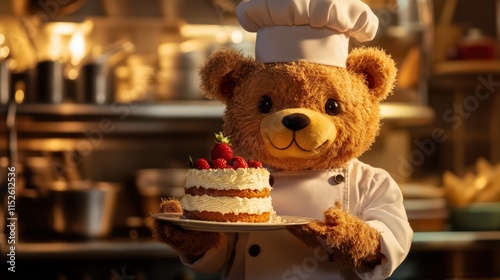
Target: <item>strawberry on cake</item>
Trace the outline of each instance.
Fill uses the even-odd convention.
[[[185,188],[185,195],[180,201],[184,217],[190,219],[224,222],[269,222],[273,209],[270,195],[271,187],[269,182],[270,174],[260,162],[252,160],[246,161],[243,157],[233,156],[233,152],[230,146],[228,137],[224,137],[222,133],[216,134],[217,141],[211,152],[212,161],[202,158],[192,162],[192,169],[188,170]]]

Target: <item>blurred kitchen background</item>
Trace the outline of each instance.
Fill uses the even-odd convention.
[[[28,280],[36,275],[44,279],[137,279],[218,279],[217,275],[201,275],[182,267],[174,251],[152,241],[150,213],[155,212],[161,197],[179,197],[183,195],[183,182],[189,156],[206,156],[213,142],[213,133],[221,130],[223,107],[220,103],[204,99],[198,89],[197,69],[214,49],[227,46],[253,56],[254,35],[240,29],[234,14],[235,0],[18,0],[0,0],[0,206],[0,259],[5,265],[9,254],[7,218],[7,168],[15,165],[16,191],[15,203],[16,231],[16,277]],[[395,94],[382,104],[383,128],[373,148],[362,157],[363,161],[386,169],[401,184],[410,221],[416,233],[409,257],[391,279],[500,279],[500,93],[500,63],[498,59],[500,7],[497,0],[366,0],[380,19],[379,35],[368,44],[383,47],[396,61],[399,71]]]

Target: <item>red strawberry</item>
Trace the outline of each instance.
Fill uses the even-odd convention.
[[[219,134],[215,134],[216,138],[216,143],[212,149],[211,152],[212,161],[213,160],[220,158],[224,159],[228,162],[233,156],[233,152],[231,146],[230,148],[229,138],[224,136],[221,131]]]
[[[205,170],[206,169],[210,169],[210,163],[204,158],[199,158],[193,163],[193,167],[197,169]]]
[[[245,159],[239,156],[235,156],[229,161],[229,165],[233,167],[234,169],[241,168],[247,168],[248,166],[248,165]]]
[[[221,158],[216,158],[218,159],[214,159],[211,164],[211,168],[218,169],[222,169],[226,168],[227,164],[227,161],[225,159]]]
[[[262,168],[263,166],[261,162],[254,160],[250,160],[252,159],[248,160],[248,166],[251,168]]]
[[[224,143],[218,143],[213,147],[211,151],[211,155],[212,159],[216,159],[221,158],[226,160],[227,161],[231,159],[233,155],[233,152],[231,148],[228,144]]]

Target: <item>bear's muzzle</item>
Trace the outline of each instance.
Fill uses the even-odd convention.
[[[335,140],[337,133],[335,125],[328,117],[321,113],[310,109],[302,108],[296,108],[292,109],[286,109],[270,114],[263,119],[260,125],[260,132],[265,144],[265,148],[274,156],[280,158],[285,158],[289,157],[298,158],[312,158],[320,154],[331,145],[328,145]]]

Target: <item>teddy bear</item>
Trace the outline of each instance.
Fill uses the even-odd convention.
[[[378,24],[377,18],[366,4],[357,0],[247,0],[238,4],[237,15],[242,27],[257,34],[255,58],[230,49],[221,49],[212,54],[200,70],[201,88],[206,97],[220,101],[226,106],[223,118],[223,133],[231,138],[234,150],[245,157],[260,160],[271,173],[273,207],[278,215],[304,216],[316,219],[305,225],[289,226],[280,230],[233,233],[203,232],[186,230],[162,220],[155,220],[153,232],[156,239],[177,251],[183,264],[197,271],[209,273],[221,272],[224,279],[381,279],[389,277],[405,258],[410,248],[413,232],[408,222],[399,187],[386,171],[361,162],[358,157],[371,147],[380,129],[379,103],[392,93],[397,71],[394,61],[383,50],[373,47],[361,47],[348,51],[349,36],[365,42],[375,36]],[[165,199],[160,206],[160,212],[183,212],[176,199]]]

